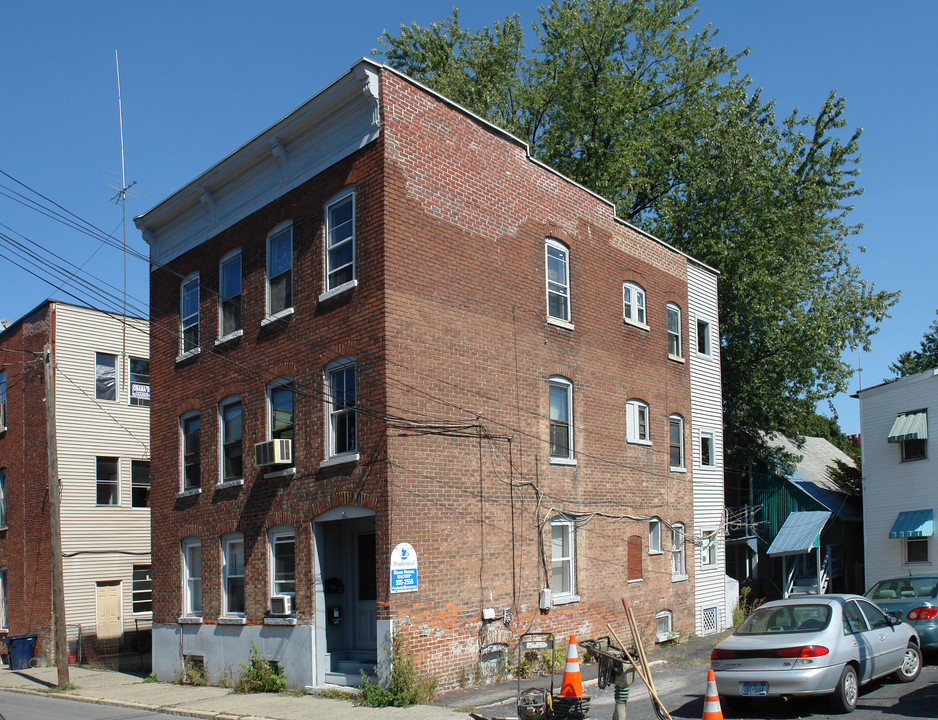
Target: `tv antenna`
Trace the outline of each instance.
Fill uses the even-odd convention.
[[[117,80],[121,167],[121,187],[111,200],[120,203],[122,210],[122,250],[123,276],[122,337],[122,377],[126,367],[127,359],[126,336],[127,297],[127,250],[126,227],[126,200],[127,190],[134,185],[136,181],[128,185],[126,181],[122,113],[122,105],[120,81],[118,52],[115,48],[115,63]]]

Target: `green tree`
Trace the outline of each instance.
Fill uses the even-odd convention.
[[[897,377],[902,377],[938,367],[938,320],[931,323],[921,342],[918,350],[914,350],[902,352],[894,363],[890,364],[889,368],[895,373]]]
[[[898,295],[874,290],[851,261],[849,240],[860,228],[847,222],[851,199],[862,192],[857,183],[860,131],[846,132],[845,101],[832,92],[815,116],[794,111],[778,122],[773,107],[737,68],[738,57],[715,43],[717,32],[708,26],[696,33],[690,29],[695,0],[552,0],[533,27],[538,44],[528,53],[517,15],[475,33],[459,27],[457,9],[449,19],[426,27],[402,26],[397,36],[386,32],[379,40],[385,61],[527,141],[534,156],[616,203],[618,214],[720,271],[719,291],[726,443],[731,459],[742,461],[770,452],[763,440],[765,431],[791,434],[813,414],[818,402],[844,390],[853,369],[841,359],[844,349],[868,348],[870,337]]]

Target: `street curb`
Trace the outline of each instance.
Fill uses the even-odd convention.
[[[38,691],[24,688],[0,688],[0,692],[10,692],[28,695],[58,698],[82,702],[90,704],[111,706],[137,710],[142,710],[180,716],[186,716],[200,718],[207,720],[271,720],[267,718],[259,718],[255,716],[232,715],[218,712],[195,710],[188,710],[165,706],[156,706],[126,701],[120,701],[103,698],[94,698],[63,693],[55,693]]]

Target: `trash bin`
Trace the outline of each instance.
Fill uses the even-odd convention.
[[[8,635],[5,640],[10,653],[10,666],[11,670],[20,670],[28,668],[29,662],[33,657],[34,649],[35,644],[38,638],[38,634],[21,634],[17,635]]]

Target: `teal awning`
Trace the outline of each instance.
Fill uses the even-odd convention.
[[[803,554],[820,546],[820,534],[832,513],[825,511],[803,511],[790,513],[767,551],[769,556],[779,556]]]
[[[933,509],[900,512],[889,534],[889,538],[902,538],[929,537],[933,535]]]
[[[894,422],[887,438],[889,443],[896,443],[903,442],[908,440],[927,439],[927,411],[922,411],[903,414],[898,416]]]

